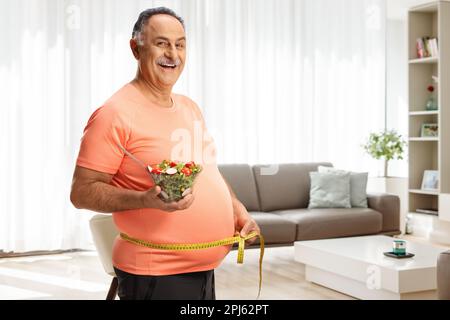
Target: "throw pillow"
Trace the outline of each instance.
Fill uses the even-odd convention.
[[[336,169],[331,167],[319,166],[318,168],[318,172],[340,173],[344,173],[346,172],[350,173],[350,189],[351,207],[368,208],[367,197],[367,190],[366,192],[368,177],[368,172],[359,173],[347,171]]]
[[[351,208],[350,195],[350,173],[332,173],[310,172],[311,184],[310,195],[310,199],[308,208]]]

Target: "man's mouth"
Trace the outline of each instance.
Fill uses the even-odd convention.
[[[176,64],[164,63],[158,63],[158,65],[165,69],[171,70],[169,69],[175,69],[177,65]]]

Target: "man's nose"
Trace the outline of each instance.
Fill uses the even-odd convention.
[[[178,55],[175,45],[170,45],[165,52],[166,57],[170,58],[173,62],[174,61],[177,59]]]

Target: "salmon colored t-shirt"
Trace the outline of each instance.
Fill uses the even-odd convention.
[[[154,184],[148,172],[123,152],[120,145],[145,164],[156,164],[165,159],[187,162],[192,160],[204,167],[194,182],[193,192],[195,199],[188,209],[171,212],[150,208],[113,212],[113,218],[118,230],[132,237],[160,244],[208,242],[234,236],[234,222],[231,198],[228,188],[219,171],[216,162],[216,150],[214,141],[208,133],[200,110],[194,102],[185,96],[172,94],[173,106],[169,108],[159,106],[150,102],[133,84],[128,83],[119,90],[98,109],[92,114],[84,131],[77,163],[78,166],[114,175],[111,184],[120,188],[143,191],[151,188]],[[113,265],[126,272],[143,275],[166,275],[209,270],[217,267],[231,249],[231,245],[199,250],[179,251],[152,249],[130,243],[117,236],[113,249]]]

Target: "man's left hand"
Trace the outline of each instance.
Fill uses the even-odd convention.
[[[234,209],[235,234],[235,235],[239,235],[239,233],[242,238],[254,231],[260,234],[260,229],[256,222],[241,203],[233,205]],[[252,244],[256,241],[257,237],[252,238],[245,241],[246,247]]]

